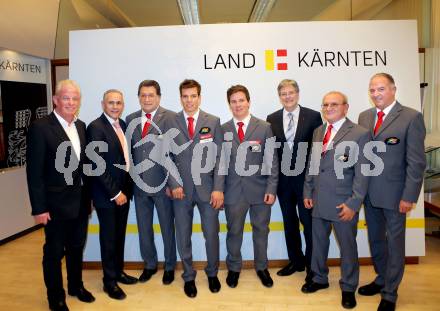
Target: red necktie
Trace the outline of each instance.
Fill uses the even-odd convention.
[[[189,117],[187,118],[188,122],[188,130],[189,138],[192,139],[193,139],[194,135],[194,119],[193,117]]]
[[[238,128],[238,135],[240,143],[242,143],[244,139],[244,133],[243,129],[244,123],[242,122],[237,122]]]
[[[151,120],[151,113],[146,113],[146,116],[147,120],[144,125],[142,132],[142,138],[143,138],[147,135],[149,128],[151,124],[150,122]]]
[[[329,125],[328,125],[326,133],[324,137],[323,142],[322,154],[324,154],[326,152],[328,143],[330,139],[331,135],[331,131],[333,127],[333,125],[331,124]]]
[[[374,135],[376,135],[383,122],[383,118],[385,114],[383,111],[379,111],[377,114],[378,118],[374,129]]]

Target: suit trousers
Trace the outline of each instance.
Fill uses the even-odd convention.
[[[271,206],[264,204],[250,204],[244,201],[240,201],[239,203],[229,205],[225,205],[225,211],[228,230],[226,240],[227,252],[226,263],[229,271],[240,272],[242,267],[242,262],[241,249],[243,238],[243,234],[245,221],[248,210],[250,215],[250,220],[252,227],[252,234],[254,254],[254,266],[257,271],[266,269],[268,263],[267,252],[269,228],[271,210]]]
[[[328,276],[329,270],[327,265],[327,261],[330,241],[330,234],[333,226],[334,232],[339,245],[341,257],[341,278],[339,282],[342,291],[355,292],[357,288],[359,280],[359,264],[356,238],[357,234],[357,227],[359,215],[358,214],[350,221],[346,222],[340,221],[331,221],[313,216],[313,223],[312,227],[313,233],[313,246],[311,267],[314,274],[313,281],[321,284],[328,283]]]
[[[398,209],[387,209],[374,207],[367,196],[365,203],[365,215],[368,228],[368,234],[370,249],[373,261],[374,268],[377,275],[375,283],[384,287],[381,292],[382,298],[394,303],[397,299],[397,293],[398,287],[403,277],[405,264],[405,241],[406,219],[406,214],[400,213]]]
[[[154,206],[156,210],[159,221],[164,248],[164,256],[165,262],[164,269],[167,271],[174,270],[176,263],[176,247],[174,221],[174,214],[171,200],[165,195],[151,196],[141,191],[136,191],[134,196],[137,222],[141,255],[145,264],[145,269],[156,269],[157,267],[158,259],[156,247],[154,241],[155,234],[154,233],[153,226]]]
[[[103,208],[95,207],[99,221],[99,235],[101,251],[101,258],[104,276],[103,281],[104,285],[109,286],[115,286],[117,279],[123,271],[125,239],[128,214],[129,210],[129,202],[121,206],[116,206],[109,208]]]
[[[82,280],[82,266],[83,252],[86,240],[88,220],[87,214],[80,217],[66,220],[54,218],[48,222],[44,228],[45,236],[45,243],[43,247],[43,269],[44,279],[47,290],[47,296],[50,304],[65,299],[65,293],[63,288],[62,269],[61,261],[64,255],[66,258],[66,265],[68,286],[68,290],[75,291],[83,285]]]
[[[300,267],[306,266],[310,267],[311,263],[311,257],[313,244],[312,235],[312,210],[305,208],[302,196],[297,194],[294,189],[288,189],[290,190],[279,191],[278,196],[283,218],[285,237],[289,261]],[[299,220],[304,228],[303,233],[306,246],[305,251],[305,257],[302,248],[302,242],[300,232]]]
[[[192,266],[192,245],[191,241],[193,221],[194,206],[197,205],[201,219],[201,225],[205,241],[205,245],[207,258],[207,264],[205,271],[208,277],[212,277],[217,276],[219,264],[219,222],[218,215],[219,211],[213,208],[209,202],[202,201],[194,190],[191,201],[186,197],[182,200],[173,200],[173,205],[175,220],[177,248],[182,262],[184,271],[182,277],[185,282],[194,280],[196,276],[196,272]]]

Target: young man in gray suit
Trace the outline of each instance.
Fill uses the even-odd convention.
[[[365,200],[365,213],[368,230],[369,243],[375,271],[377,275],[373,282],[359,288],[359,294],[369,296],[381,293],[382,298],[378,308],[379,311],[395,310],[398,288],[403,276],[405,261],[405,236],[406,216],[418,199],[423,181],[424,171],[426,164],[424,149],[424,141],[426,133],[422,114],[415,110],[401,105],[395,98],[396,87],[392,76],[385,73],[378,73],[371,78],[369,86],[369,95],[375,107],[362,112],[359,117],[359,123],[371,132],[373,141],[386,142],[386,151],[378,154],[384,164],[384,170],[380,175],[371,177],[367,196]]]
[[[226,144],[230,145],[224,149],[230,149],[230,155],[225,157],[225,161],[221,160],[225,167],[225,210],[228,230],[226,239],[227,253],[226,261],[228,269],[228,273],[226,281],[229,287],[233,288],[237,286],[240,272],[242,267],[241,247],[243,238],[244,225],[247,212],[249,211],[253,234],[254,261],[255,269],[263,285],[267,287],[272,287],[273,281],[267,269],[267,250],[271,207],[275,201],[279,174],[277,154],[275,150],[275,138],[272,132],[270,124],[251,115],[249,111],[250,105],[250,97],[247,88],[241,85],[234,85],[227,90],[227,98],[233,117],[230,121],[222,125],[222,129],[225,134]],[[268,142],[269,137],[273,140]]]
[[[221,285],[217,277],[219,262],[219,226],[218,213],[223,204],[224,177],[218,175],[218,167],[222,138],[222,133],[219,118],[200,110],[201,98],[201,86],[196,80],[184,80],[179,87],[183,110],[179,112],[172,122],[171,127],[180,131],[174,139],[174,144],[178,146],[179,151],[174,150],[175,146],[171,147],[172,157],[182,180],[178,181],[171,174],[168,183],[172,193],[176,228],[177,246],[184,270],[182,276],[185,282],[184,291],[187,296],[193,299],[197,294],[197,289],[195,283],[196,272],[192,266],[192,248],[191,241],[194,205],[197,205],[200,215],[208,262],[205,271],[208,277],[209,290],[215,294],[220,290]]]
[[[176,250],[174,220],[174,215],[171,200],[166,191],[167,173],[164,167],[155,162],[152,167],[139,174],[142,181],[135,182],[134,189],[134,194],[137,223],[139,234],[140,251],[145,265],[143,272],[139,278],[139,282],[147,282],[157,271],[158,258],[154,241],[153,218],[154,206],[158,216],[164,248],[164,271],[162,279],[163,284],[167,285],[172,283],[174,279],[174,272],[176,261]],[[153,141],[147,139],[143,144],[136,148],[133,146],[148,135],[153,135],[157,137],[164,134],[170,127],[170,121],[176,117],[175,113],[160,106],[161,94],[160,86],[156,80],[144,80],[138,85],[138,97],[141,109],[126,117],[127,126],[134,120],[138,124],[131,138],[131,153],[134,165],[137,165],[146,159],[153,159],[154,157],[151,153],[158,149]]]
[[[347,308],[354,308],[356,304],[355,293],[359,279],[359,268],[356,238],[357,233],[358,213],[367,191],[368,177],[361,172],[361,165],[365,163],[364,146],[369,140],[370,136],[367,130],[351,122],[346,116],[349,107],[346,96],[339,92],[330,92],[323,97],[322,112],[326,123],[315,130],[313,136],[313,142],[322,145],[322,149],[318,151],[318,155],[316,159],[316,146],[315,144],[304,185],[304,204],[306,208],[312,209],[312,227],[313,245],[311,267],[313,274],[312,280],[304,284],[301,290],[305,293],[311,293],[329,287],[327,262],[332,226],[339,244],[341,256],[341,274],[340,285],[342,292],[342,307]]]

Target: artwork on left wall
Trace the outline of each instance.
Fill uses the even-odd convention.
[[[33,83],[9,81],[0,81],[0,169],[4,168],[20,166],[26,164],[26,137],[29,126],[35,119],[44,117],[48,113],[47,104],[47,95],[46,84]]]

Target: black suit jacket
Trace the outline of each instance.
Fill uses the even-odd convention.
[[[296,193],[302,194],[302,190],[305,177],[305,169],[304,169],[302,173],[296,176],[287,176],[282,173],[281,168],[281,164],[284,146],[286,142],[283,125],[283,109],[281,109],[267,116],[267,120],[271,125],[272,130],[277,142],[281,142],[281,147],[277,149],[280,170],[278,188],[278,193],[283,192],[294,187]],[[308,161],[313,135],[313,131],[322,124],[322,121],[320,113],[311,109],[300,106],[300,111],[292,151],[292,159],[290,167],[292,170],[294,169],[297,155],[299,142],[308,142],[309,146],[307,150],[307,161],[304,168],[308,167]]]
[[[104,159],[106,166],[104,173],[99,176],[93,176],[90,178],[91,182],[92,198],[95,208],[107,208],[115,206],[115,202],[111,201],[121,190],[130,200],[132,193],[132,183],[128,172],[114,166],[114,164],[119,164],[124,165],[126,164],[123,152],[123,148],[120,143],[119,139],[112,125],[103,113],[100,117],[90,123],[87,128],[87,138],[89,143],[93,141],[102,141],[108,144],[108,148],[107,152],[99,152],[98,148],[94,148],[95,152]],[[124,133],[126,129],[126,123],[121,119],[118,120]],[[92,168],[96,169],[96,163],[92,163]]]
[[[86,189],[87,179],[83,172],[83,164],[85,160],[86,136],[86,130],[85,123],[79,120],[74,121],[79,136],[81,147],[81,152],[78,167],[72,172],[73,184],[68,185],[63,173],[58,172],[55,166],[56,153],[58,148],[61,143],[70,141],[62,126],[53,112],[44,118],[35,120],[30,127],[27,136],[27,164],[26,169],[29,195],[32,208],[32,215],[38,215],[47,212],[49,212],[52,219],[70,219],[75,218],[81,215],[87,215],[90,211],[90,200]],[[72,147],[69,147],[64,158],[64,167],[68,167],[71,157],[76,157]]]

